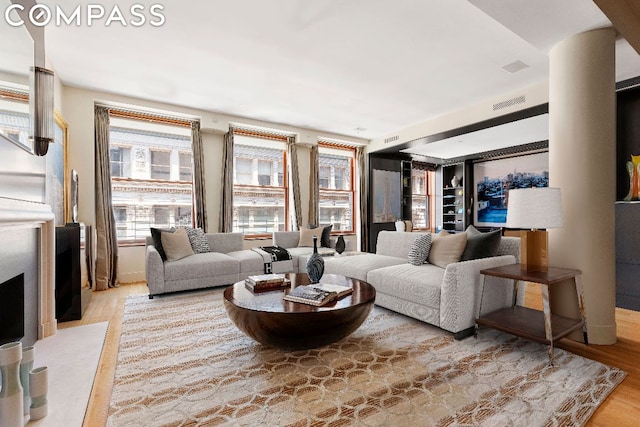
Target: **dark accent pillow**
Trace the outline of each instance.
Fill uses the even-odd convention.
[[[150,228],[154,246],[159,253],[163,261],[167,261],[167,257],[162,245],[161,234],[163,232],[167,232],[172,233],[176,230],[172,228],[170,229],[161,229],[152,227]]]
[[[188,236],[192,249],[195,254],[211,252],[211,250],[206,236],[203,230],[200,228],[185,227],[186,232]]]
[[[330,243],[330,239],[332,228],[332,224],[323,228],[322,234],[320,240],[320,246],[323,247],[327,247],[327,248],[331,247]],[[313,228],[317,228],[317,226],[312,224],[308,224],[308,228],[313,229]]]
[[[431,246],[431,234],[426,234],[416,238],[411,245],[408,255],[408,263],[417,266],[424,264],[427,260]]]
[[[496,256],[500,247],[501,237],[501,229],[485,233],[478,231],[472,224],[466,229],[467,239],[467,243],[461,258],[462,261],[491,257]]]

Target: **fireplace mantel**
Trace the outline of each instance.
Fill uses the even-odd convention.
[[[50,206],[46,204],[0,197],[0,233],[21,228],[40,228],[39,253],[33,256],[39,256],[38,273],[38,340],[55,334],[57,329],[55,315],[55,218]]]

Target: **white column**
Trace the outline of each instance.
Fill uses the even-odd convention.
[[[553,266],[581,269],[583,273],[584,297],[590,344],[613,344],[616,340],[615,307],[616,276],[615,271],[615,203],[616,111],[615,82],[615,33],[613,29],[600,29],[579,34],[561,42],[552,48],[550,55],[549,113],[550,119],[549,157],[550,161],[550,186],[562,188],[564,227],[549,231],[549,264]],[[574,287],[567,284],[552,289],[552,311],[559,314],[579,318],[579,313]],[[575,339],[580,337],[579,332],[571,337]]]

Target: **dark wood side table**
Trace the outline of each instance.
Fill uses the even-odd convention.
[[[484,287],[487,276],[511,279],[514,281],[514,299],[512,307],[508,307],[480,316],[476,320],[476,327],[485,326],[500,330],[520,337],[548,345],[549,362],[553,365],[553,355],[554,343],[576,330],[582,328],[585,343],[588,344],[587,327],[583,301],[582,274],[580,270],[553,267],[541,268],[529,268],[525,265],[515,264],[487,269],[479,271],[483,276],[479,314],[482,313],[482,297],[484,293]],[[581,319],[571,319],[551,313],[550,308],[549,287],[569,279],[573,279],[576,287],[576,292],[580,309]],[[533,309],[516,305],[517,291],[517,285],[520,280],[540,284],[542,293],[543,311]]]

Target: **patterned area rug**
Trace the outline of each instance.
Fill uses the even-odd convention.
[[[583,425],[626,374],[622,371],[558,349],[555,353],[555,366],[548,366],[547,347],[489,329],[481,330],[478,337],[457,341],[441,330],[376,306],[362,326],[349,337],[335,344],[312,350],[285,352],[258,344],[238,330],[226,316],[221,290],[209,291],[160,297],[150,300],[145,296],[129,297],[126,303],[123,328],[108,421],[108,426],[201,426],[230,425],[263,426],[379,426],[524,425],[528,426]]]

